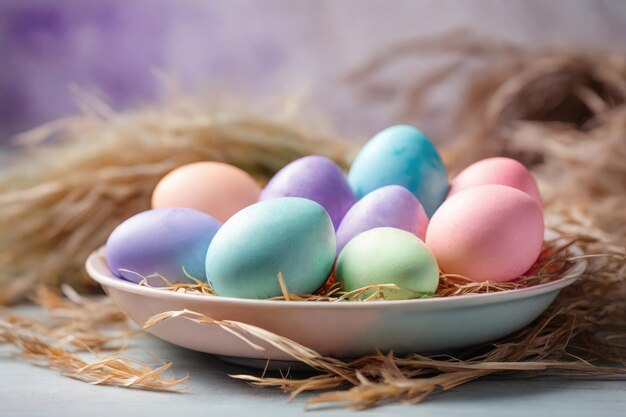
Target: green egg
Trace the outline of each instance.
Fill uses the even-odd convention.
[[[433,294],[437,289],[439,278],[439,270],[435,257],[423,241],[413,234],[403,230],[387,227],[371,229],[359,234],[349,241],[339,255],[336,266],[336,280],[343,282],[344,291],[351,291],[371,285],[394,284],[400,289],[383,289],[384,298],[398,300],[422,297]]]
[[[336,247],[333,223],[323,207],[308,199],[292,197],[282,197],[259,202],[241,210],[224,223],[211,242],[206,255],[206,272],[207,280],[219,296],[255,299],[265,299],[281,295],[282,292],[277,275],[281,273],[289,294],[310,294],[322,286],[331,272],[335,259]]]

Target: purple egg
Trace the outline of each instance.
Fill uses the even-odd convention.
[[[136,283],[140,282],[144,277],[157,274],[162,276],[171,282],[183,282],[188,281],[185,271],[192,277],[204,280],[206,255],[209,244],[222,224],[207,214],[189,208],[163,208],[141,212],[129,218],[114,229],[106,244],[106,252],[109,268],[114,275]],[[149,280],[151,285],[164,285],[164,281],[157,278]]]
[[[293,161],[276,173],[261,193],[260,200],[266,200],[281,197],[299,197],[315,201],[325,209],[331,218],[334,228],[336,229],[346,213],[356,201],[355,197],[345,175],[335,163],[326,157],[318,156],[308,156]]]
[[[358,234],[371,229],[381,227],[391,227],[404,230],[413,233],[424,240],[429,220],[423,207],[417,198],[403,186],[391,185],[379,188],[367,194],[360,200],[347,212],[336,233],[337,237],[337,253],[339,253],[348,242]]]

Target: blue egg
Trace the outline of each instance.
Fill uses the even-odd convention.
[[[241,298],[264,299],[282,295],[278,277],[281,272],[289,294],[310,294],[322,286],[332,270],[335,258],[336,244],[333,224],[329,216],[322,206],[311,200],[295,197],[282,197],[267,200],[254,204],[238,212],[225,223],[212,240],[206,255],[206,272],[207,280],[218,295]]]
[[[416,196],[430,217],[443,202],[449,189],[448,177],[442,161],[432,142],[421,131],[414,127],[406,125],[397,125],[381,131],[368,142],[357,155],[353,162],[348,176],[349,182],[355,195],[359,199],[373,190],[389,185],[399,185],[405,187]]]
[[[222,224],[207,214],[188,208],[161,208],[138,213],[123,222],[112,232],[107,241],[106,248],[107,262],[112,273],[117,276],[136,283],[151,275],[159,275],[171,282],[189,282],[188,275],[201,280],[205,275],[205,262],[206,252],[212,239]],[[149,280],[151,285],[165,285],[162,279],[154,278]]]

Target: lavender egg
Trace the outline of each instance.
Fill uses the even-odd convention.
[[[314,201],[321,205],[328,213],[336,230],[346,213],[356,201],[355,197],[345,175],[335,163],[326,157],[312,155],[295,160],[276,173],[259,196],[261,201],[281,197],[299,197]]]
[[[207,214],[189,208],[161,208],[142,212],[131,217],[122,223],[111,233],[106,244],[106,254],[109,268],[114,275],[132,282],[138,283],[145,277],[157,274],[172,282],[182,282],[189,281],[186,273],[195,278],[202,279],[205,275],[205,261],[207,250],[221,223]],[[158,279],[150,279],[151,285],[163,285],[165,281]]]
[[[424,208],[416,197],[404,187],[396,185],[380,187],[366,195],[353,206],[346,214],[337,231],[337,253],[339,253],[352,238],[365,231],[380,227],[391,227],[411,232],[424,241],[429,220]]]

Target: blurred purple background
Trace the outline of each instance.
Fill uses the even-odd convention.
[[[372,132],[394,122],[390,106],[362,104],[342,80],[343,76],[373,53],[398,41],[445,32],[463,26],[496,37],[532,46],[602,47],[622,50],[626,48],[626,2],[618,0],[498,1],[325,0],[309,1],[272,0],[258,1],[86,0],[0,0],[0,142],[6,142],[9,135],[59,117],[78,112],[72,84],[97,94],[119,109],[153,100],[158,96],[160,84],[153,70],[162,70],[178,79],[187,92],[227,90],[253,97],[287,94],[306,89],[314,106],[328,115],[340,132]],[[447,104],[444,100],[433,108],[433,124],[445,123]],[[418,71],[431,62],[411,62],[398,71]]]

